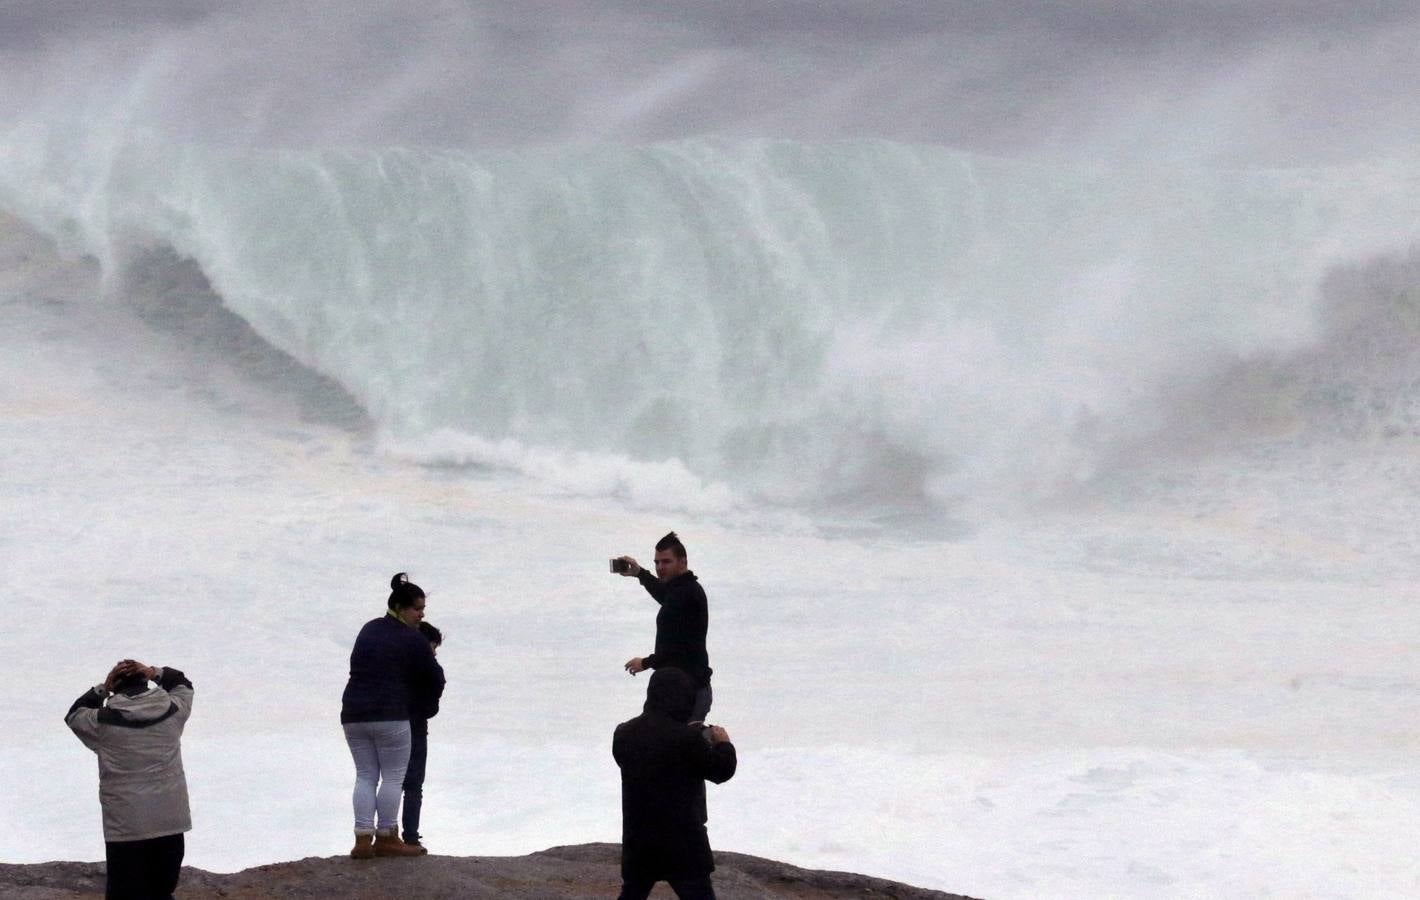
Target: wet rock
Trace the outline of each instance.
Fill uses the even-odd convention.
[[[312,900],[385,900],[396,897],[426,900],[527,900],[615,897],[620,889],[618,844],[587,844],[554,848],[520,857],[462,857],[433,855],[421,858],[354,861],[344,857],[315,858],[265,865],[226,875],[185,867],[177,895],[184,900],[263,900],[267,898],[308,898]],[[964,897],[851,873],[810,870],[738,853],[717,853],[714,880],[718,898],[731,900],[863,898],[873,900],[971,900]],[[15,900],[43,900],[103,896],[104,869],[101,863],[54,862],[28,865],[0,865],[0,895]],[[652,899],[674,897],[665,885],[659,885]]]

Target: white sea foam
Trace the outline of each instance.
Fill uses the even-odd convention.
[[[392,439],[381,442],[380,449],[391,457],[424,465],[462,467],[469,466],[515,471],[530,476],[540,487],[565,496],[603,498],[631,508],[702,514],[728,514],[743,505],[722,483],[706,483],[689,472],[677,459],[655,462],[638,461],[619,454],[595,454],[528,447],[513,439],[495,441],[442,429],[416,441]]]

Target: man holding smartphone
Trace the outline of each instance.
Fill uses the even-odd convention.
[[[612,571],[627,577],[636,577],[660,607],[656,620],[657,627],[654,651],[649,656],[632,658],[623,666],[633,676],[644,670],[668,667],[678,668],[690,675],[696,691],[690,722],[703,722],[712,703],[711,674],[705,643],[708,626],[708,607],[706,595],[693,572],[689,571],[687,551],[673,530],[656,543],[654,560],[656,575],[652,575],[641,567],[632,557],[624,556],[612,560]]]

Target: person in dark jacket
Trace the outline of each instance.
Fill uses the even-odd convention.
[[[190,808],[181,753],[181,736],[192,708],[194,689],[182,672],[172,668],[158,668],[123,659],[109,672],[104,682],[85,692],[71,706],[64,720],[79,739],[97,755],[106,858],[106,899],[111,900],[156,900],[173,897],[185,852],[184,833],[191,830]]]
[[[625,563],[620,575],[636,578],[660,607],[656,620],[656,636],[653,654],[632,658],[623,665],[632,676],[644,670],[665,667],[679,668],[690,676],[695,684],[696,695],[690,721],[704,721],[713,699],[710,683],[712,673],[705,644],[708,627],[708,605],[705,592],[694,573],[689,570],[687,551],[673,530],[656,543],[654,562],[657,573],[653,576],[628,555],[618,558]]]
[[[411,717],[441,696],[446,681],[428,641],[417,629],[425,614],[426,594],[401,572],[392,579],[386,614],[363,625],[351,653],[349,678],[342,697],[341,721],[357,772],[353,796],[355,843],[350,855],[358,860],[379,856],[418,856],[425,852],[419,847],[406,844],[399,837],[398,817],[402,788],[411,749]]]
[[[718,726],[704,727],[689,724],[695,693],[694,681],[683,670],[660,667],[650,678],[643,714],[616,727],[612,751],[621,771],[622,816],[622,900],[645,900],[657,881],[666,880],[681,900],[714,900],[710,874],[715,867],[707,833],[706,780],[719,784],[729,780],[736,772],[737,756],[727,732]]]
[[[404,843],[421,848],[421,852],[427,853],[427,849],[423,847],[419,830],[422,806],[423,786],[426,774],[428,735],[428,720],[438,714],[439,697],[427,696],[412,711],[411,721],[411,753],[403,784],[402,828]],[[427,621],[421,621],[418,626],[419,632],[429,643],[436,656],[443,639],[441,631]]]

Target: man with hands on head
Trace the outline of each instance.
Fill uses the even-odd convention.
[[[189,803],[179,741],[193,704],[193,686],[183,673],[170,667],[154,667],[127,658],[116,664],[101,683],[82,694],[72,705],[64,719],[83,744],[96,753],[107,863],[106,899],[143,900],[171,897],[176,887],[185,850],[183,834],[191,829]]]
[[[619,557],[616,570],[625,577],[635,577],[660,606],[656,619],[657,626],[654,652],[648,656],[631,658],[623,666],[633,676],[644,670],[666,667],[679,668],[689,675],[695,688],[695,701],[691,716],[691,722],[702,722],[708,713],[713,697],[710,685],[711,674],[705,642],[708,628],[708,606],[705,592],[689,567],[686,549],[673,530],[656,543],[654,559],[655,575],[651,575],[630,556]]]

